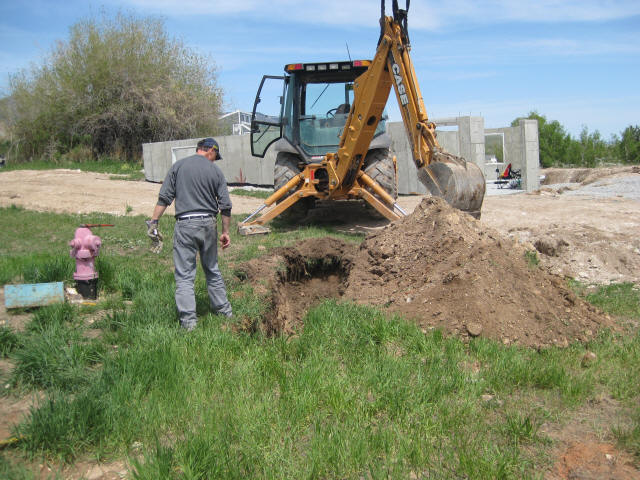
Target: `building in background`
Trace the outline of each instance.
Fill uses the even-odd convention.
[[[244,135],[250,133],[251,113],[244,112],[237,109],[236,111],[225,114],[219,117],[219,119],[223,125],[227,125],[230,126],[230,131],[232,135]]]

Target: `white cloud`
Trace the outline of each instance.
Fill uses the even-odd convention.
[[[636,39],[628,38],[621,38],[616,40],[608,39],[601,39],[597,38],[592,40],[562,38],[561,36],[554,38],[543,38],[513,42],[510,47],[521,51],[524,49],[529,51],[536,56],[545,55],[612,55],[617,54],[632,55],[636,55],[640,54],[640,44],[638,44]]]
[[[409,12],[410,29],[436,29],[458,24],[488,24],[512,21],[549,23],[567,22],[603,21],[640,15],[640,3],[635,0],[618,0],[604,2],[600,0],[540,0],[536,2],[523,2],[516,0],[450,0],[446,2],[418,2],[414,0]],[[171,15],[203,15],[222,18],[232,22],[234,17],[248,16],[269,23],[275,20],[319,25],[364,27],[377,26],[380,13],[380,3],[372,0],[326,0],[322,1],[280,0],[220,0],[213,2],[203,2],[199,0],[111,0],[112,4],[131,6],[143,11]],[[387,2],[386,14],[390,14],[391,2]],[[399,0],[400,7],[405,3]]]

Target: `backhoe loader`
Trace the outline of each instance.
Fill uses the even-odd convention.
[[[381,0],[381,33],[373,60],[289,64],[285,66],[286,76],[263,76],[254,105],[251,126],[251,146],[253,156],[263,157],[272,143],[277,152],[274,175],[274,192],[261,207],[238,225],[240,234],[266,233],[270,230],[264,224],[281,214],[301,215],[317,200],[362,199],[391,222],[407,214],[397,204],[397,170],[395,158],[390,155],[390,138],[386,135],[384,110],[391,88],[394,88],[419,179],[431,194],[442,197],[453,206],[479,218],[485,191],[485,180],[479,166],[443,151],[436,140],[436,125],[429,121],[410,56],[411,49],[407,27],[408,0],[405,9],[399,9],[397,0],[393,0],[393,16],[385,16],[385,0]],[[258,112],[263,86],[270,81],[283,82],[279,117],[269,117]]]

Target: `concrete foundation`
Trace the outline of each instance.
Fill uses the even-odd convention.
[[[513,168],[522,170],[522,188],[528,192],[539,188],[539,155],[537,122],[533,120],[520,120],[519,126],[496,129],[484,129],[484,117],[455,117],[433,120],[440,127],[437,131],[438,141],[445,150],[475,163],[483,170],[488,181],[494,180],[496,167],[502,172],[505,164],[512,163]],[[270,147],[264,159],[252,157],[248,134],[216,137],[224,159],[216,163],[225,175],[228,183],[273,186],[273,172],[275,161],[275,155]],[[162,182],[171,165],[182,158],[194,154],[198,139],[190,139],[143,144],[143,156],[146,181]],[[426,193],[426,189],[417,179],[409,145],[403,124],[399,122],[389,122],[386,127],[392,139],[391,149],[398,161],[398,185],[400,194]],[[485,164],[485,134],[500,133],[504,135],[504,164]]]
[[[486,134],[492,134],[499,133],[504,135],[504,161],[502,165],[498,167],[502,173],[507,164],[511,163],[513,169],[521,171],[522,189],[526,191],[532,191],[540,188],[539,175],[539,154],[538,125],[536,120],[525,119],[521,119],[518,126],[484,130]]]

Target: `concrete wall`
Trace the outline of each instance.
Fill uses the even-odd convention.
[[[392,139],[391,148],[392,155],[395,155],[398,167],[398,189],[400,194],[421,194],[426,193],[426,189],[422,183],[417,178],[415,166],[412,156],[409,142],[405,130],[404,124],[400,122],[392,122],[387,124],[387,130]],[[457,131],[437,130],[437,139],[443,149],[455,155],[459,156],[460,147],[459,142],[459,136]]]
[[[536,120],[521,119],[518,126],[493,129],[486,129],[485,133],[504,133],[504,163],[501,167],[501,172],[508,163],[512,163],[512,168],[521,171],[522,189],[526,191],[532,191],[540,188],[539,177],[540,174],[539,155],[538,125]]]
[[[275,161],[275,154],[270,150],[264,159],[253,157],[251,153],[248,134],[240,136],[226,136],[216,137],[223,159],[216,163],[222,170],[229,183],[246,183],[269,186],[273,186],[273,173]],[[143,144],[143,157],[145,176],[146,180],[154,182],[162,182],[172,164],[179,160],[195,153],[196,144],[201,138],[193,139],[159,142]]]
[[[505,133],[505,163],[511,162],[514,168],[522,170],[523,189],[530,191],[539,188],[538,174],[539,170],[537,121],[533,120],[521,120],[518,127],[485,130],[483,117],[454,117],[454,118],[434,120],[437,125],[445,128],[436,130],[438,141],[444,150],[474,162],[485,170],[485,158],[484,137],[485,133]],[[216,163],[222,170],[229,183],[247,183],[255,185],[272,186],[275,155],[271,147],[263,160],[252,156],[249,135],[216,137],[224,159]],[[162,182],[168,170],[174,162],[194,153],[198,139],[172,141],[143,144],[143,154],[145,177],[148,181]],[[398,162],[398,182],[400,194],[426,193],[425,188],[417,179],[408,140],[402,122],[391,122],[386,125],[392,140],[391,149]],[[487,168],[496,169],[488,164]],[[447,131],[446,127],[455,127]]]

